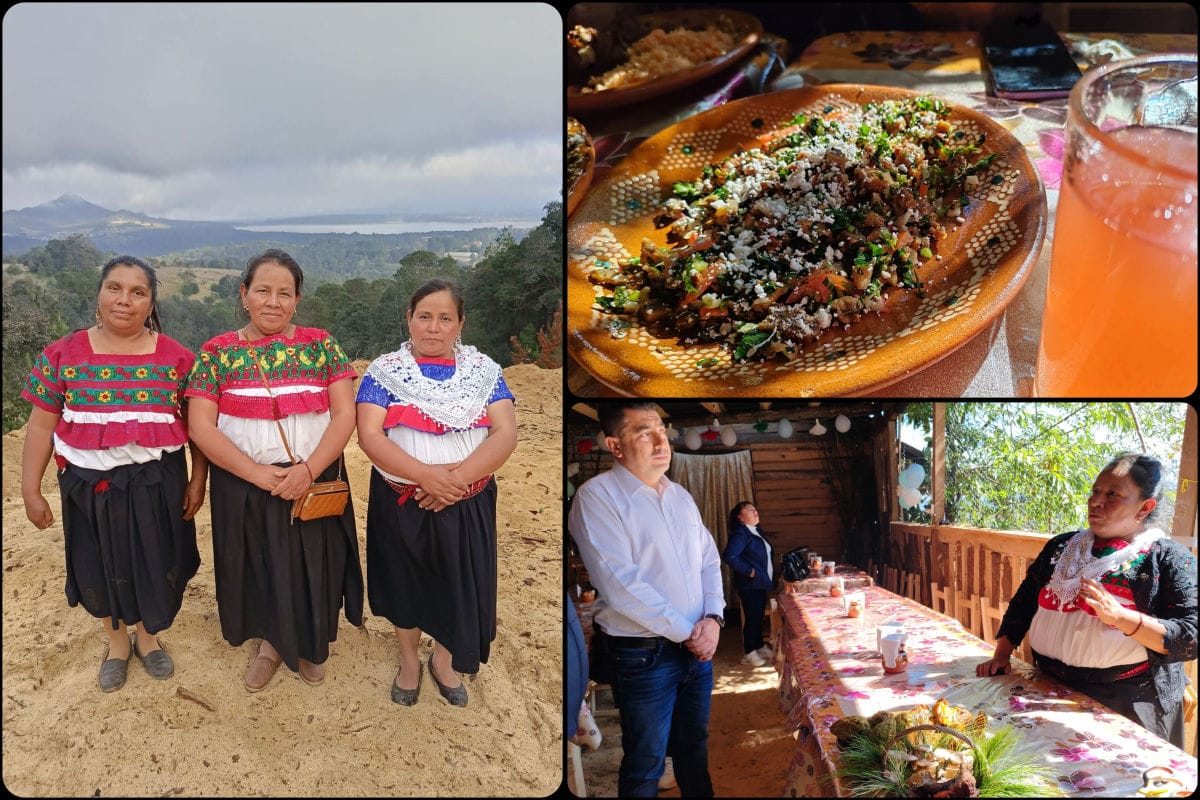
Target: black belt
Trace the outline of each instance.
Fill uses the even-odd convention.
[[[614,647],[640,649],[654,649],[660,644],[664,646],[683,647],[684,645],[662,636],[642,637],[613,636],[605,632],[599,626],[594,624],[594,629],[602,635],[610,646]]]
[[[1090,668],[1073,666],[1048,656],[1033,651],[1034,665],[1039,669],[1057,678],[1069,681],[1079,681],[1093,683],[1110,683],[1128,678],[1147,675],[1149,664],[1145,662],[1102,668]]]

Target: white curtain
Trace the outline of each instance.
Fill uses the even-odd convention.
[[[748,449],[727,454],[697,455],[674,452],[668,477],[689,491],[696,502],[706,526],[714,538],[718,552],[722,552],[728,539],[727,521],[730,510],[741,501],[754,502],[751,453]],[[731,590],[728,566],[722,565],[722,583],[727,605],[737,605],[736,595]]]

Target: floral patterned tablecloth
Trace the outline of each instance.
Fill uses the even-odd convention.
[[[778,596],[782,624],[776,626],[774,646],[780,654],[780,706],[797,741],[783,794],[790,797],[846,796],[832,776],[838,749],[829,725],[847,714],[869,716],[880,710],[902,710],[943,698],[957,706],[986,713],[994,724],[1015,725],[1053,767],[1060,787],[1069,796],[1132,796],[1142,784],[1142,772],[1152,766],[1168,766],[1191,788],[1197,784],[1197,760],[1134,723],[1014,658],[1014,674],[992,678],[975,678],[975,666],[991,656],[993,647],[965,631],[958,621],[874,585],[860,590],[866,595],[866,612],[861,618],[846,617],[841,600],[821,593]],[[876,627],[891,620],[902,624],[907,635],[908,670],[898,675],[884,675],[877,646]]]

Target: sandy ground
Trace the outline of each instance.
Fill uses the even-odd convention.
[[[221,638],[216,613],[208,504],[197,515],[201,568],[190,584],[175,625],[160,637],[176,662],[173,678],[153,681],[134,658],[125,687],[108,695],[98,691],[97,674],[105,643],[101,626],[80,607],[68,608],[64,594],[63,530],[60,523],[40,532],[26,520],[19,489],[22,430],[3,439],[3,775],[6,789],[21,796],[547,796],[562,784],[561,372],[524,365],[505,369],[505,378],[518,400],[519,447],[498,474],[499,620],[490,660],[467,685],[470,705],[457,709],[442,700],[426,675],[418,705],[404,708],[389,701],[389,688],[398,664],[391,624],[365,609],[365,633],[342,619],[323,685],[311,688],[283,667],[264,691],[250,695],[241,683],[255,641],[234,649]],[[365,558],[365,524],[369,463],[352,437],[346,454],[360,537],[360,558]],[[61,516],[52,461],[42,488],[57,518]],[[433,643],[425,636],[420,654],[429,654]]]
[[[709,729],[709,762],[715,797],[783,797],[786,775],[796,741],[786,732],[785,719],[778,706],[778,674],[772,666],[753,667],[739,663],[743,655],[740,629],[730,626],[723,630],[714,662],[714,682]],[[582,753],[586,797],[617,797],[618,768],[622,755],[619,717],[612,704],[611,691],[603,690],[597,694],[596,719],[603,738],[598,751]],[[659,791],[659,797],[680,797],[680,790],[676,787]]]

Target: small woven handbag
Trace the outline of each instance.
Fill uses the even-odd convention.
[[[349,485],[342,478],[343,455],[339,454],[337,478],[333,481],[313,482],[305,493],[295,500],[291,512],[291,518],[293,522],[298,518],[305,521],[326,517],[340,516],[344,511],[349,498]],[[299,463],[294,456],[280,421],[277,403],[255,351],[251,350],[250,354],[258,370],[272,404],[272,415],[289,458],[294,466]]]

